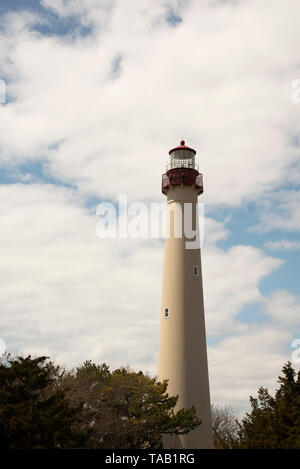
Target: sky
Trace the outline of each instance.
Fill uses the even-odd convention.
[[[88,359],[114,367],[125,365],[155,374],[157,361],[163,251],[162,239],[98,239],[96,206],[103,201],[116,203],[120,194],[125,194],[130,202],[163,203],[161,181],[170,149],[177,145],[182,137],[197,151],[197,163],[204,178],[205,236],[202,259],[211,397],[215,404],[228,405],[241,413],[249,409],[249,398],[262,385],[273,391],[283,365],[294,356],[293,342],[300,338],[300,289],[299,284],[300,232],[300,53],[300,1],[262,0],[1,0],[0,9],[0,77],[6,88],[5,102],[0,102],[0,203],[1,207],[0,262],[1,339],[11,353],[45,354],[70,369]]]

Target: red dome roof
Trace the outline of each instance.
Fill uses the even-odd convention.
[[[189,151],[194,153],[194,155],[196,155],[196,151],[193,149],[185,145],[185,141],[183,139],[180,143],[180,145],[170,150],[169,152],[170,156],[174,151],[180,150],[184,150]]]

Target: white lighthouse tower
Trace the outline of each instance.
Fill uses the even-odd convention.
[[[212,447],[212,429],[205,325],[200,248],[200,244],[196,242],[191,242],[190,235],[186,233],[187,224],[192,226],[199,241],[199,235],[197,198],[203,191],[203,182],[202,175],[198,171],[195,162],[196,151],[186,146],[183,140],[179,146],[169,151],[170,159],[166,172],[162,179],[162,191],[167,197],[167,236],[165,241],[161,313],[160,318],[160,326],[158,376],[160,380],[169,379],[168,391],[169,395],[179,395],[177,409],[195,406],[199,419],[203,422],[197,429],[181,436],[164,439],[164,446],[170,448],[184,448],[191,449]]]

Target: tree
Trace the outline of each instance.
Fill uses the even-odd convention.
[[[86,362],[74,372],[63,376],[63,382],[67,389],[68,398],[75,404],[84,403],[82,413],[83,430],[91,429],[85,447],[90,448],[162,448],[162,434],[184,434],[197,427],[201,422],[197,419],[195,408],[183,409],[176,412],[174,410],[178,397],[170,397],[167,393],[167,381],[161,383],[141,372],[136,373],[128,368],[121,368],[111,372],[106,364],[98,366],[90,362]]]
[[[273,398],[269,393],[267,389],[262,387],[259,389],[257,398],[250,397],[250,400],[252,409],[243,420],[239,432],[239,443],[238,447],[252,449],[300,449],[300,371],[297,375],[296,372],[292,367],[290,361],[282,368],[283,375],[278,378],[280,385]]]
[[[63,391],[57,388],[56,381],[59,376],[59,369],[54,367],[51,363],[46,363],[47,357],[32,358],[30,355],[24,358],[20,356],[14,358],[7,354],[0,362],[0,449],[40,448],[49,449],[75,445],[75,433],[73,433],[72,428],[80,409],[69,404]]]
[[[214,448],[219,449],[231,449],[235,447],[238,436],[239,425],[237,420],[237,416],[231,408],[227,406],[222,407],[214,405],[212,405],[212,422],[213,430]]]
[[[43,449],[70,448],[161,448],[163,434],[184,434],[200,425],[194,408],[174,411],[178,397],[170,397],[167,393],[167,380],[162,383],[140,372],[136,373],[127,368],[121,368],[111,372],[106,364],[96,365],[88,361],[74,371],[69,372],[47,360],[44,356],[36,358],[30,356],[13,358],[8,354],[0,363],[0,448],[20,449],[25,448],[39,448]]]

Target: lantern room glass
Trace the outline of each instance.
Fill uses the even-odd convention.
[[[195,155],[192,151],[184,150],[175,150],[170,156],[170,160],[167,166],[167,170],[169,170],[179,168],[198,169],[198,168],[195,162]]]

